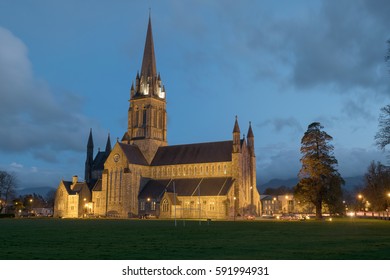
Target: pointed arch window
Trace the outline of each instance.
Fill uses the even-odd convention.
[[[162,212],[168,212],[169,210],[169,204],[167,199],[164,199],[162,203]]]
[[[145,108],[144,107],[142,114],[143,112],[142,122],[142,126],[145,127],[146,127],[147,121],[147,112]]]

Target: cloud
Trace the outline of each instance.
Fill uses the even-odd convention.
[[[338,161],[339,171],[342,176],[347,177],[361,175],[365,173],[370,162],[374,159],[377,161],[380,161],[385,164],[386,162],[386,157],[384,153],[378,150],[373,149],[361,148],[355,148],[339,147],[334,152],[335,156]]]
[[[366,104],[355,100],[350,99],[344,102],[343,109],[344,114],[349,118],[354,119],[360,118],[366,121],[376,121],[377,117],[369,110],[367,108]]]
[[[288,117],[290,118],[278,118],[266,120],[257,125],[260,127],[266,126],[268,125],[272,126],[274,131],[279,132],[287,128],[297,132],[301,132],[304,130],[303,129],[298,120],[292,117]]]
[[[14,169],[22,169],[23,167],[23,165],[15,162],[12,162],[10,165],[11,168]]]
[[[339,1],[320,1],[318,5],[309,5],[302,7],[300,12],[292,13],[279,18],[270,15],[256,18],[257,24],[253,22],[252,30],[246,40],[247,47],[254,53],[266,55],[268,63],[259,64],[259,68],[263,69],[261,73],[271,73],[270,68],[278,68],[277,72],[285,75],[280,75],[280,80],[286,84],[290,83],[298,89],[315,88],[319,86],[333,86],[335,92],[346,94],[351,93],[345,90],[351,88],[357,88],[374,89],[373,92],[387,93],[389,89],[387,73],[384,58],[386,47],[386,41],[390,36],[387,26],[390,26],[390,18],[384,15],[384,11],[390,10],[390,1],[367,1],[363,0],[351,2],[344,0]],[[260,62],[261,56],[255,61]],[[280,73],[279,68],[285,69]],[[236,28],[243,28],[241,24]]]
[[[8,30],[0,26],[0,93],[1,97],[0,108],[0,151],[7,152],[30,152],[38,158],[51,162],[57,161],[58,152],[70,150],[83,151],[84,147],[79,135],[86,135],[92,122],[80,113],[82,100],[71,93],[53,91],[46,82],[35,78],[32,69],[32,65],[28,57],[28,50],[25,44]],[[48,153],[52,156],[47,157]]]
[[[295,149],[289,149],[287,144],[279,143],[279,145],[274,146],[270,146],[259,149],[259,153],[257,150],[257,162],[258,184],[262,184],[274,178],[283,179],[296,178],[299,171],[301,167],[300,162],[300,157],[299,146]],[[261,155],[269,155],[266,157],[261,157]]]

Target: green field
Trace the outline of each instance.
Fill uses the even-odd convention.
[[[198,221],[186,221],[185,228],[180,220],[175,228],[174,221],[154,220],[112,220],[36,219],[0,219],[1,240],[0,245],[0,259],[22,260],[27,259],[127,259],[289,259],[307,260],[312,259],[390,259],[390,221],[350,219],[335,219],[331,222],[321,221],[256,221],[216,222],[212,221],[209,225],[204,221],[200,226]]]

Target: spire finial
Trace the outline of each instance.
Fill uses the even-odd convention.
[[[149,19],[146,38],[145,44],[144,53],[141,70],[141,76],[150,77],[155,77],[157,72],[156,69],[156,63],[155,59],[154,46],[152,32],[151,15],[151,11],[149,11]]]
[[[248,138],[254,138],[254,136],[251,126],[251,121],[249,121],[249,127],[247,135]]]
[[[108,132],[108,135],[106,145],[105,151],[108,155],[111,151],[111,143],[110,136],[110,132]]]
[[[89,147],[93,149],[93,139],[92,132],[92,128],[90,128],[90,131],[88,139],[87,147]]]
[[[233,133],[237,133],[237,131],[239,135],[240,133],[240,129],[238,123],[238,118],[236,114],[234,127],[233,132]]]

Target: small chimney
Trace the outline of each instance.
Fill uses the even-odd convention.
[[[78,181],[78,177],[79,176],[75,175],[72,177],[72,183],[73,185],[77,183]]]

